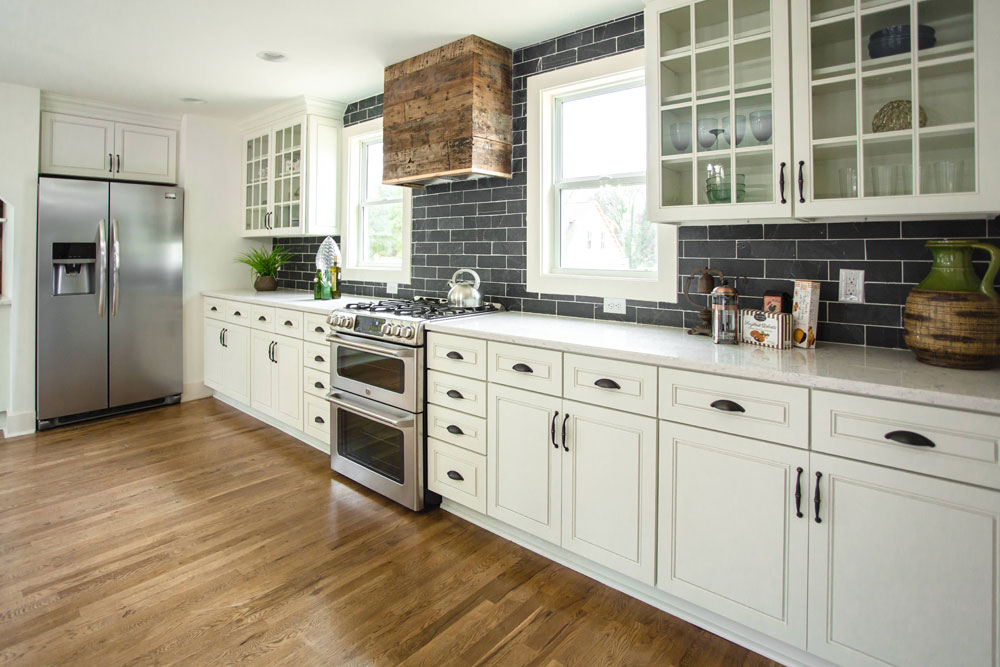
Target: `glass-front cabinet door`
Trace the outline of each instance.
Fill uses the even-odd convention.
[[[274,159],[274,176],[272,181],[273,211],[270,222],[272,228],[277,233],[297,232],[301,227],[302,194],[301,193],[303,158],[303,130],[304,124],[302,120],[277,127],[273,131]]]
[[[266,233],[269,208],[268,204],[270,156],[270,132],[252,134],[244,138],[244,189],[244,235],[251,235],[255,232]]]
[[[1000,203],[995,152],[1000,137],[995,120],[999,99],[996,82],[997,39],[986,30],[1000,25],[1000,3],[993,0],[797,0],[792,2],[793,82],[796,176],[796,216],[946,214],[996,211]]]
[[[789,23],[787,0],[659,0],[648,3],[645,10],[649,157],[647,190],[649,218],[659,222],[679,223],[693,221],[789,217],[792,213]]]

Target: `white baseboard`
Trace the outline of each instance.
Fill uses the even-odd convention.
[[[836,667],[829,662],[666,593],[656,588],[631,579],[612,570],[488,516],[444,498],[441,505],[442,509],[599,582],[761,655],[790,667]]]
[[[4,437],[9,438],[35,433],[36,427],[35,413],[32,410],[28,412],[14,413],[7,413],[6,417],[6,421],[3,427]]]
[[[293,428],[255,409],[250,406],[215,391],[214,397],[218,400],[247,414],[269,425],[282,431],[320,451],[329,454],[330,450],[329,445],[306,433]]]
[[[213,395],[213,390],[206,386],[200,381],[184,383],[182,390],[181,402],[186,402],[208,397]]]

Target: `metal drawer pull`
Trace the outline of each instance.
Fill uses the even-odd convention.
[[[550,430],[550,435],[552,444],[554,448],[558,449],[559,446],[556,442],[555,437],[555,423],[558,416],[560,414],[559,411],[555,411],[552,418]]]
[[[512,366],[512,370],[522,373],[533,373],[533,369],[526,364],[522,363],[517,363]]]
[[[325,333],[325,329],[321,326],[316,326],[314,329],[315,332],[320,333]]]
[[[796,470],[797,471],[796,484],[794,497],[795,497],[796,518],[802,518],[803,514],[801,511],[801,500],[802,496],[801,489],[801,476],[803,471],[803,467],[797,467]]]
[[[914,446],[934,448],[936,446],[934,442],[922,435],[911,431],[893,431],[884,435],[885,439],[893,441],[902,444]]]
[[[820,481],[822,477],[822,473],[818,471],[815,473],[816,479],[816,483],[814,495],[815,522],[820,523],[822,522],[819,514],[821,502],[820,489]]]
[[[326,400],[331,403],[352,413],[360,415],[377,422],[398,428],[408,428],[412,425],[414,420],[412,415],[408,415],[398,418],[369,409],[365,406],[350,400],[343,395],[337,392],[332,392],[326,395]],[[375,402],[368,400],[367,404],[372,404]]]
[[[234,311],[234,316],[241,317],[242,315],[240,311]]]
[[[606,389],[612,389],[616,390],[621,389],[620,384],[613,380],[608,378],[601,378],[594,382],[595,386]]]
[[[451,479],[457,481],[463,481],[464,477],[458,472],[453,470],[447,471],[447,476]]]
[[[462,429],[456,425],[447,425],[447,431],[452,434],[459,435],[465,435]]]
[[[447,396],[453,399],[464,399],[464,397],[458,390],[451,389],[446,392]]]
[[[317,354],[314,358],[314,361],[319,362],[325,362],[325,360],[322,356],[318,355]]]
[[[315,424],[316,423],[321,424],[325,423],[325,421],[322,417],[318,416],[317,415],[314,419]]]
[[[217,310],[218,310],[216,306],[211,306],[210,309],[211,312],[217,312]]]
[[[325,388],[325,387],[322,382],[317,381],[314,383],[314,387],[318,389],[322,389]]]
[[[465,358],[459,352],[455,351],[451,351],[446,354],[447,358],[454,360],[462,360]]]
[[[268,320],[267,319],[265,316],[261,315],[260,317],[259,315],[258,321],[264,322]]]
[[[732,412],[737,412],[744,413],[745,409],[739,404],[733,401],[726,399],[719,399],[710,404],[711,407],[721,411]]]
[[[568,413],[566,413],[563,420],[562,425],[562,445],[564,450],[568,452],[570,450],[566,444],[566,428],[567,422],[570,416]]]
[[[288,320],[287,319],[284,323],[285,326],[292,327],[294,326],[292,321]]]

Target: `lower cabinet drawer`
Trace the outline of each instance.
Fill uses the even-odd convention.
[[[330,369],[330,345],[308,342],[304,342],[304,366],[329,373]]]
[[[444,497],[482,513],[486,514],[486,457],[429,437],[427,441],[428,469],[428,488]]]
[[[305,313],[303,319],[303,336],[304,340],[318,343],[325,343],[330,330],[326,315],[322,315],[310,313]]]
[[[558,351],[490,341],[488,345],[488,381],[557,396],[562,396],[562,353]]]
[[[814,450],[888,466],[1000,489],[1000,417],[951,409],[815,390],[812,394],[812,446]]]
[[[204,297],[203,301],[204,313],[205,317],[224,321],[226,319],[225,304],[223,300],[211,297]]]
[[[297,338],[302,338],[303,321],[303,312],[279,308],[275,310],[274,331],[280,334]]]
[[[245,326],[250,326],[251,322],[250,317],[253,306],[249,303],[230,301],[224,301],[225,313],[225,317],[226,321],[236,324],[241,324]]]
[[[483,340],[433,332],[428,332],[427,337],[426,364],[429,368],[481,380],[486,380],[486,362],[487,342]]]
[[[432,370],[427,370],[427,402],[485,418],[487,413],[486,382]]]
[[[563,359],[564,373],[563,397],[619,410],[655,417],[657,409],[657,367],[575,354],[565,354]]]
[[[325,401],[325,397],[331,389],[330,384],[329,372],[308,367],[304,367],[304,389],[307,394],[311,394]]]
[[[486,420],[478,417],[432,404],[427,404],[427,435],[466,449],[479,454],[485,455],[487,449]]]
[[[659,372],[659,418],[671,421],[788,445],[808,449],[809,445],[809,389],[711,374],[661,368]]]
[[[330,405],[326,400],[307,393],[304,397],[304,431],[329,446],[331,440],[330,423]]]
[[[253,305],[250,310],[250,324],[253,329],[274,332],[274,327],[275,309],[272,307]]]

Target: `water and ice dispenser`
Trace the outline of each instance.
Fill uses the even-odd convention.
[[[95,290],[96,252],[96,243],[52,243],[52,292],[54,296],[93,294]]]

